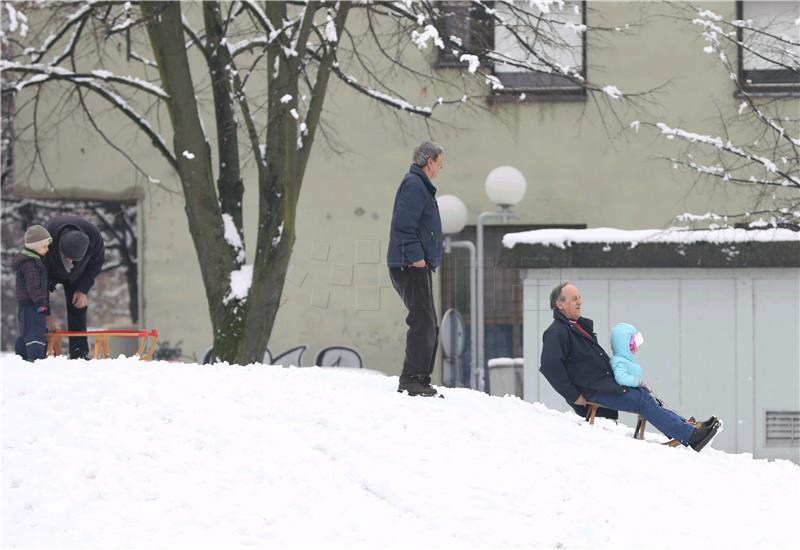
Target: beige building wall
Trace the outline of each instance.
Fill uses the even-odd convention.
[[[444,107],[435,112],[448,125],[433,125],[429,135],[426,125],[405,113],[398,115],[407,129],[399,128],[395,115],[336,83],[327,101],[327,123],[351,152],[342,156],[333,155],[319,134],[305,179],[298,208],[297,241],[270,347],[274,356],[301,344],[308,346],[303,363],[309,365],[320,348],[343,344],[359,351],[365,367],[398,375],[403,365],[406,312],[391,286],[384,264],[394,193],[410,162],[413,146],[430,136],[447,148],[447,164],[435,182],[441,194],[456,194],[466,203],[473,224],[479,211],[495,209],[483,191],[484,176],[494,167],[505,164],[517,166],[527,177],[528,193],[517,209],[520,224],[573,223],[629,229],[663,227],[678,213],[745,209],[752,198],[741,192],[693,185],[695,177],[655,157],[683,149],[643,128],[637,135],[627,125],[645,114],[620,110],[622,125],[613,120],[605,98],[580,102],[534,102],[501,105],[458,116]],[[160,180],[160,185],[147,184],[83,122],[60,121],[60,136],[45,151],[59,188],[91,196],[122,193],[142,197],[140,221],[142,305],[144,325],[158,328],[162,339],[182,343],[184,353],[200,358],[212,342],[206,302],[176,176],[129,124],[123,123],[111,133],[121,136],[129,152]],[[651,121],[719,134],[717,108],[732,113],[740,103],[727,76],[704,51],[698,28],[655,16],[668,9],[660,3],[590,2],[589,22],[611,26],[633,21],[641,11],[650,16],[642,28],[596,40],[590,36],[587,45],[589,67],[603,67],[603,73],[590,72],[591,80],[614,84],[625,92],[649,90],[668,82],[647,107]],[[246,243],[255,243],[255,175],[251,165],[246,172]],[[404,82],[409,98],[429,106],[439,92]],[[728,15],[735,11],[734,1],[712,3],[713,10]],[[46,189],[39,179],[17,183],[38,195]]]

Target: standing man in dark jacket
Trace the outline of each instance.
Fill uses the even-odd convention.
[[[553,289],[549,300],[555,321],[544,331],[540,371],[558,393],[562,395],[570,405],[584,406],[589,402],[597,403],[614,410],[640,414],[666,435],[699,452],[715,436],[721,424],[714,416],[697,427],[685,420],[676,413],[660,405],[649,390],[643,387],[622,387],[615,380],[608,355],[598,343],[593,330],[593,321],[581,316],[582,301],[578,288],[569,283],[563,283]]]
[[[439,144],[425,141],[414,150],[413,163],[399,186],[395,199],[393,211],[387,261],[393,285],[409,311],[406,321],[408,326],[405,357],[397,392],[406,392],[410,395],[434,396],[438,392],[430,384],[437,350],[439,329],[434,305],[432,285],[432,273],[441,262],[443,241],[440,215],[435,197],[437,191],[431,182],[438,174],[444,164],[444,150]]]
[[[61,283],[64,289],[67,311],[67,325],[69,331],[87,331],[87,319],[88,294],[102,268],[105,256],[103,239],[98,229],[90,222],[79,217],[62,215],[53,218],[44,225],[53,237],[53,243],[45,257],[45,264],[47,268],[50,292],[55,290],[56,284]],[[69,358],[89,358],[87,337],[69,337]],[[48,330],[52,332],[60,329],[59,322],[52,316],[48,316],[47,321]]]

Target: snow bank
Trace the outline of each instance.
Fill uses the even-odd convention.
[[[688,244],[704,242],[719,244],[754,242],[800,241],[800,233],[785,229],[748,230],[731,228],[711,230],[688,230],[675,228],[663,229],[623,230],[612,228],[594,228],[592,229],[546,229],[506,234],[503,238],[503,245],[508,248],[512,248],[517,244],[540,244],[564,248],[575,243],[603,243],[607,244],[624,243],[631,244],[631,248],[642,243],[665,243]]]
[[[3,404],[2,547],[153,548],[157,547],[368,548],[717,548],[722,549],[797,548],[796,507],[800,493],[800,467],[785,461],[769,462],[707,449],[701,453],[633,440],[629,429],[602,419],[591,427],[575,415],[557,412],[513,398],[496,398],[465,389],[445,389],[446,399],[410,397],[396,393],[397,379],[353,369],[205,366],[119,359],[87,362],[53,358],[30,365],[10,356],[0,359]]]

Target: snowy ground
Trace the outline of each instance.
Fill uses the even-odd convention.
[[[397,378],[346,369],[204,366],[118,359],[89,362],[51,359],[31,365],[5,355],[0,364],[2,387],[2,547],[144,547],[465,548],[798,548],[797,514],[800,501],[800,467],[785,461],[767,462],[706,448],[702,453],[633,440],[629,429],[603,420],[593,427],[573,416],[511,398],[495,398],[465,389],[446,390],[447,399],[408,397],[395,393]]]

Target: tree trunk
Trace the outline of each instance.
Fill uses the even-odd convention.
[[[189,62],[184,43],[184,36],[181,21],[181,6],[179,2],[143,2],[140,7],[147,20],[148,34],[158,66],[163,89],[170,95],[166,102],[173,129],[173,146],[184,195],[186,215],[197,255],[207,298],[214,339],[214,354],[217,359],[235,362],[242,337],[246,310],[241,302],[230,298],[230,273],[239,268],[235,249],[225,240],[222,215],[214,185],[210,148],[202,129]]]

